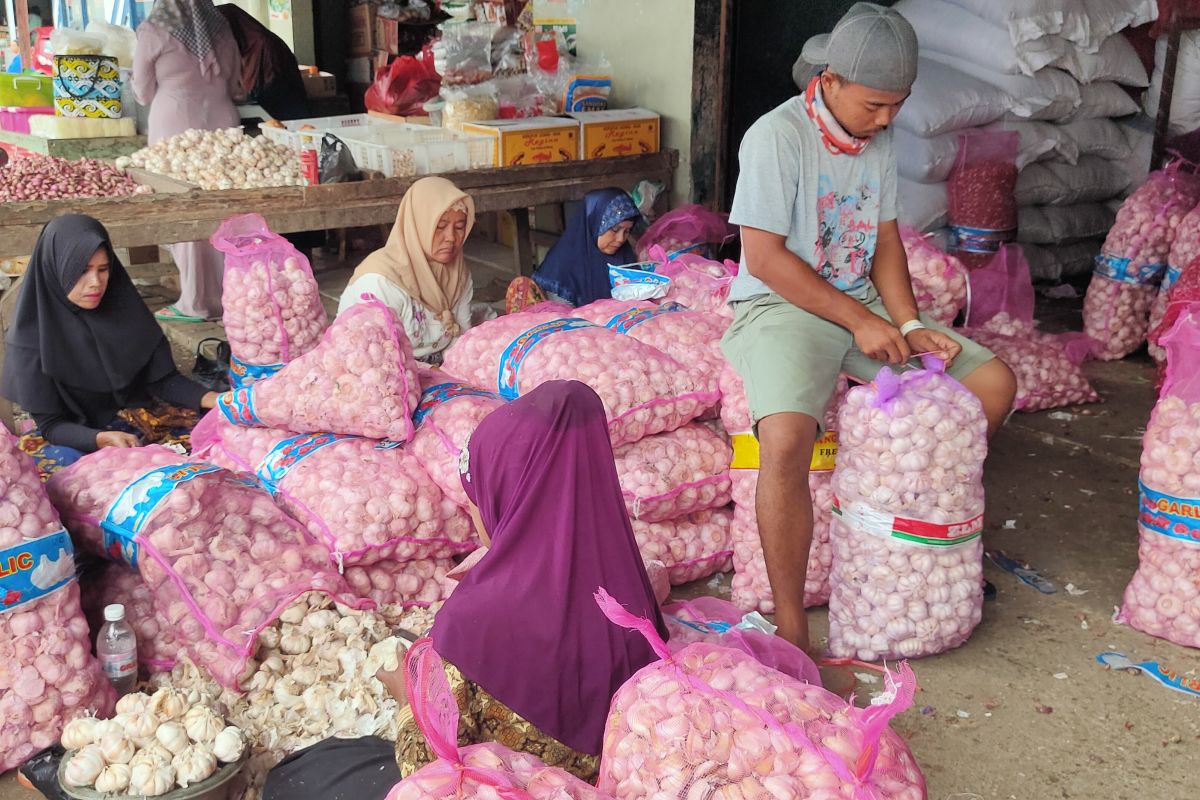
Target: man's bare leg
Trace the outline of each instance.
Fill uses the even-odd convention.
[[[756,498],[756,513],[769,581],[775,601],[775,620],[778,635],[807,651],[810,647],[807,618],[804,605],[804,591],[813,530],[813,511],[809,483],[809,469],[817,431],[817,420],[805,414],[790,412],[768,416],[757,423],[761,457]]]
[[[980,399],[988,424],[988,433],[989,439],[1002,426],[1012,408],[1017,388],[1016,378],[1009,367],[997,358],[987,362],[972,372],[962,381],[963,385]]]

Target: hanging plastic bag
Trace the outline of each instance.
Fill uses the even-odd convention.
[[[442,77],[443,85],[475,85],[493,78],[492,53],[492,44],[496,26],[485,21],[477,21],[443,26],[441,39],[432,48],[437,71]]]
[[[949,221],[956,240],[956,254],[969,269],[984,265],[1003,243],[1015,241],[1018,224],[1018,217],[1015,190],[1018,173],[1016,165],[1020,141],[1017,131],[976,131],[963,134],[959,141],[958,157],[947,184],[947,194]]]
[[[737,229],[728,223],[728,215],[715,212],[698,205],[686,205],[668,212],[654,222],[637,241],[637,252],[640,260],[652,260],[651,247],[660,246],[667,256],[660,261],[669,260],[686,253],[694,253],[708,258],[713,257],[725,242],[737,235]]]
[[[368,110],[399,116],[419,116],[423,114],[423,105],[438,95],[442,80],[434,67],[432,58],[427,51],[418,57],[402,56],[394,60],[388,65],[377,69],[374,81],[365,93],[364,102]]]

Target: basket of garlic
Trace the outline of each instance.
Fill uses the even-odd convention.
[[[242,768],[248,751],[245,736],[238,727],[227,725],[224,717],[207,704],[190,704],[186,693],[165,687],[152,694],[134,693],[121,697],[116,706],[117,715],[107,721],[85,716],[74,720],[63,729],[62,745],[66,751],[58,772],[59,783],[65,794],[78,800],[161,797],[165,800],[226,800],[229,784]]]

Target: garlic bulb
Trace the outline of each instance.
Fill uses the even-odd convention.
[[[114,711],[118,714],[131,714],[139,712],[145,709],[150,700],[148,695],[138,692],[123,695],[116,703]]]
[[[193,744],[186,748],[173,759],[172,766],[176,773],[176,781],[180,787],[186,788],[190,785],[201,782],[211,776],[216,770],[216,758],[207,744]]]
[[[130,784],[131,768],[126,764],[110,764],[104,768],[96,779],[94,787],[97,792],[108,794],[114,794],[123,793]]]
[[[180,720],[187,710],[186,698],[182,692],[172,688],[161,688],[151,698],[148,709],[163,720]]]
[[[232,763],[238,761],[245,752],[246,744],[242,731],[235,726],[228,726],[215,737],[212,747],[213,753],[218,760],[225,763]]]
[[[119,733],[123,733],[123,724],[114,719],[102,720],[97,719],[93,729],[93,741],[97,742],[105,735],[110,732],[115,731]]]
[[[95,742],[96,738],[95,734],[98,721],[95,717],[77,717],[66,725],[63,730],[61,738],[61,746],[67,750],[77,750]]]
[[[99,740],[98,745],[105,761],[108,764],[127,764],[135,754],[136,748],[134,744],[123,732],[109,731]]]
[[[188,710],[183,719],[183,725],[188,736],[193,742],[207,744],[212,742],[225,726],[223,720],[209,708],[205,706],[194,706]]]
[[[128,790],[130,794],[142,797],[154,797],[166,794],[175,788],[175,773],[173,768],[168,762],[149,760],[132,765]]]
[[[140,763],[147,762],[160,761],[169,764],[175,755],[156,739],[149,744],[139,749],[129,763],[131,767],[135,766]]]
[[[88,745],[76,752],[67,764],[63,774],[64,780],[68,785],[78,787],[91,786],[107,764],[98,745]]]
[[[125,735],[131,740],[139,743],[142,747],[146,741],[153,738],[158,727],[164,721],[152,712],[145,710],[130,714],[125,725]]]
[[[183,725],[174,721],[162,723],[158,728],[155,735],[159,743],[174,756],[183,751],[189,745],[189,737]]]

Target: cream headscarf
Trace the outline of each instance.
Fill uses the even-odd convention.
[[[475,219],[474,200],[450,181],[439,177],[426,177],[415,182],[401,200],[395,223],[385,246],[369,255],[354,272],[351,282],[367,274],[381,275],[394,283],[436,315],[452,337],[462,333],[452,311],[467,287],[470,277],[462,251],[452,263],[444,264],[432,261],[430,255],[437,226],[443,214],[452,209],[465,211],[467,216],[467,236],[471,232]]]

